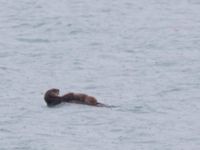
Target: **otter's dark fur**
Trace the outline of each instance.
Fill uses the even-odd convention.
[[[59,96],[59,89],[51,89],[49,90],[45,93],[44,99],[48,106],[54,106],[63,102],[73,103],[84,104],[94,106],[96,106],[102,107],[107,106],[101,103],[97,102],[97,99],[95,97],[87,95],[88,94],[78,93],[68,93],[62,96]]]
[[[66,102],[77,103],[81,104],[94,105],[94,106],[98,104],[98,103],[95,97],[90,96],[82,93],[68,93],[62,96],[63,100],[64,101]]]
[[[44,99],[48,106],[53,106],[61,103],[62,101],[62,97],[59,96],[59,89],[52,89],[48,90],[45,94]]]

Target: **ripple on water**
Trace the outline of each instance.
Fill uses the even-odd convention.
[[[130,104],[127,108],[127,106],[119,106],[121,107],[117,106],[116,109],[117,110],[123,112],[129,112],[139,114],[154,113],[158,112],[153,108],[152,107],[145,104],[146,105],[142,105],[130,106]]]
[[[48,39],[34,38],[31,39],[27,38],[17,38],[17,40],[21,42],[32,43],[36,43],[34,44],[41,43],[50,43],[50,40]]]

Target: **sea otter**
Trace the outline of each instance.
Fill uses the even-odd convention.
[[[44,99],[48,106],[54,106],[63,102],[73,103],[84,104],[94,106],[102,107],[106,107],[106,105],[101,103],[97,102],[97,99],[95,97],[87,95],[88,94],[78,93],[68,93],[62,96],[59,96],[59,89],[52,89],[48,90],[45,94]]]

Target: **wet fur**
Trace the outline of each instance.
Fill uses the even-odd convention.
[[[61,103],[62,101],[62,97],[58,96],[59,94],[59,90],[57,89],[52,89],[48,90],[45,94],[44,99],[48,106],[53,106]]]
[[[94,105],[94,106],[97,105],[97,101],[95,97],[89,96],[85,94],[79,93],[68,93],[62,96],[63,100],[64,101],[66,102],[77,103],[81,104]]]

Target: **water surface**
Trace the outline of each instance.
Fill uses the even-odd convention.
[[[200,123],[199,119],[200,109],[200,58],[200,3],[196,0],[181,0],[176,2],[171,0],[142,0],[138,1],[126,0],[103,0],[99,1],[95,0],[19,0],[15,1],[7,0],[0,0],[0,7],[0,119],[0,150],[7,150],[53,150],[57,149],[62,150],[86,150],[90,149],[103,150],[119,150],[123,149],[130,150],[196,150],[200,148]],[[100,108],[71,104],[64,104],[54,108],[47,108],[43,100],[43,93],[52,87],[61,89],[61,94],[72,91],[77,92],[83,92],[96,96],[99,101],[108,104],[118,106],[114,108]]]

